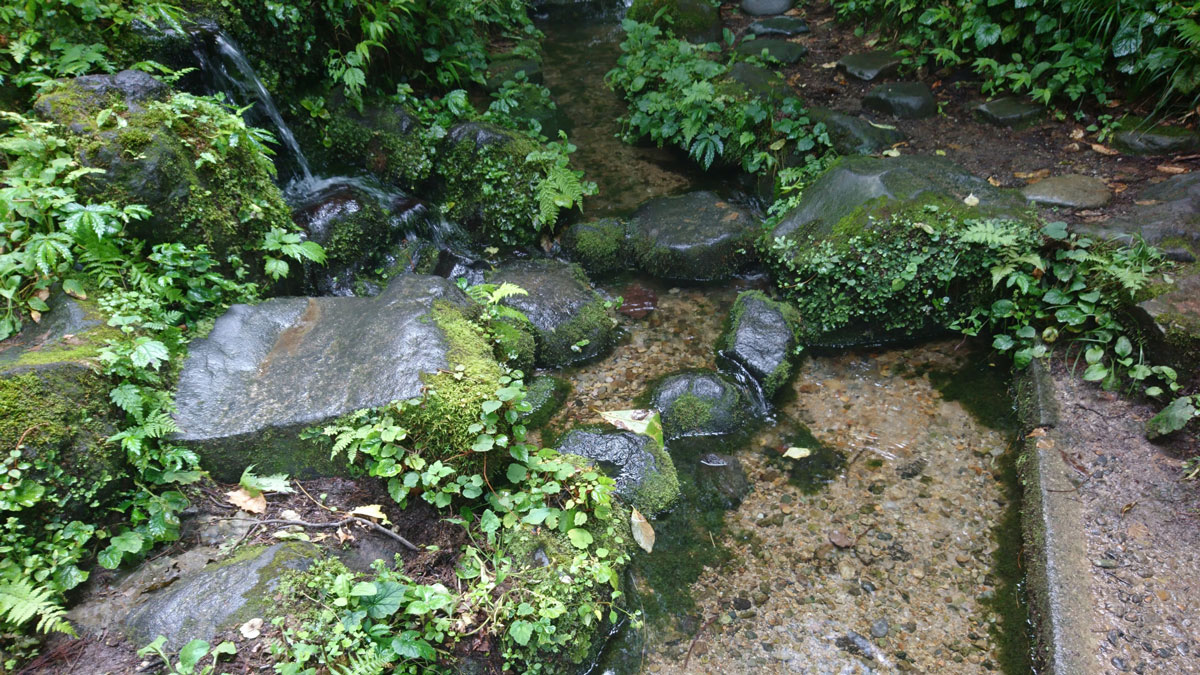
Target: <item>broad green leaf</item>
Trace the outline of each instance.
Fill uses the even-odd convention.
[[[179,659],[181,670],[189,673],[193,671],[196,665],[210,650],[210,645],[207,641],[200,639],[194,639],[186,644],[180,651]]]
[[[1175,399],[1145,424],[1146,436],[1150,439],[1154,439],[1182,429],[1197,415],[1197,410],[1194,404],[1193,397],[1188,396]]]
[[[568,538],[575,547],[581,549],[585,549],[593,543],[593,537],[588,531],[580,528],[573,528],[567,531]]]
[[[365,609],[370,617],[377,620],[393,615],[400,609],[406,586],[397,582],[383,581],[375,584],[377,591],[372,595],[360,599],[360,606]]]
[[[522,646],[526,646],[532,636],[534,627],[532,623],[524,620],[517,620],[510,625],[508,633],[513,639],[517,643]]]
[[[636,433],[646,435],[655,440],[659,448],[663,448],[663,435],[660,417],[657,412],[650,410],[623,410],[619,411],[600,412],[602,419],[616,427]]]

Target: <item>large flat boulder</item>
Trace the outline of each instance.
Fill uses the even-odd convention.
[[[656,198],[639,207],[631,217],[628,226],[632,254],[641,270],[656,277],[677,280],[703,281],[726,279],[740,271],[749,260],[757,230],[756,220],[745,210],[711,192],[699,191],[671,197]]]
[[[1074,229],[1095,236],[1129,242],[1136,236],[1162,249],[1169,258],[1182,261],[1194,261],[1200,251],[1200,173],[1190,173],[1172,177],[1139,193],[1135,199],[1135,205],[1129,213],[1100,223],[1082,223],[1075,225]]]
[[[423,396],[425,377],[451,367],[448,355],[453,345],[432,314],[436,302],[469,308],[470,302],[450,280],[426,275],[404,275],[394,279],[384,292],[375,298],[334,297],[273,299],[255,306],[235,305],[217,321],[210,335],[194,342],[180,376],[176,399],[177,440],[200,449],[203,465],[218,478],[235,482],[246,465],[255,463],[260,473],[280,472],[308,476],[342,473],[344,460],[330,461],[328,450],[298,441],[300,430],[358,410]]]

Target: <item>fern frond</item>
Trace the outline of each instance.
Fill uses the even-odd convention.
[[[349,665],[340,667],[335,665],[331,669],[335,675],[382,675],[391,658],[391,654],[386,651],[374,650],[368,654],[352,654]]]
[[[1014,229],[999,221],[971,221],[964,230],[960,233],[959,238],[964,242],[984,245],[990,248],[1005,248],[1015,246],[1019,243],[1019,238]]]
[[[15,581],[0,581],[0,618],[15,626],[19,626],[34,617],[38,618],[36,628],[40,633],[61,632],[76,636],[73,628],[65,618],[65,610],[54,601],[52,591],[48,588],[35,586],[27,580],[20,579]]]

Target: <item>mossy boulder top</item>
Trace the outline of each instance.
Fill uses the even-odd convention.
[[[453,346],[431,314],[436,301],[469,308],[471,303],[451,281],[434,276],[404,275],[393,280],[384,293],[374,298],[276,298],[255,306],[236,305],[218,319],[209,337],[195,341],[181,373],[176,398],[177,440],[199,446],[204,465],[221,479],[236,480],[245,466],[255,462],[263,473],[278,471],[309,476],[340,472],[339,464],[331,464],[327,449],[303,454],[294,439],[301,429],[362,409],[423,396],[425,376],[452,367],[447,356]]]
[[[669,455],[651,437],[604,426],[592,426],[572,430],[563,436],[558,445],[559,452],[582,457],[597,464],[615,480],[617,494],[649,517],[668,508],[679,495],[679,486],[675,467]]]
[[[740,294],[731,310],[727,328],[718,342],[718,350],[721,355],[733,362],[755,380],[766,398],[772,398],[787,382],[792,372],[792,363],[798,340],[800,318],[797,311],[785,303],[772,300],[760,291],[748,291]]]
[[[641,270],[656,277],[675,280],[702,281],[727,279],[742,270],[748,262],[757,230],[756,221],[749,212],[709,191],[699,191],[672,197],[656,198],[642,205],[631,217],[628,224],[631,252]]]
[[[90,75],[77,77],[63,82],[70,85],[58,88],[38,98],[34,105],[35,111],[42,117],[71,127],[77,133],[89,126],[78,118],[117,103],[123,104],[128,111],[133,113],[140,112],[147,101],[164,98],[170,91],[165,84],[143,71],[126,70],[110,75]]]
[[[805,235],[821,238],[833,235],[841,222],[863,208],[898,201],[916,201],[928,196],[960,203],[972,194],[980,203],[973,212],[978,217],[1006,212],[1016,214],[1024,208],[1024,200],[1014,192],[1001,190],[943,158],[913,155],[894,158],[849,157],[839,160],[806,190],[800,204],[783,218],[772,232],[774,237],[797,237]]]
[[[527,317],[536,341],[536,364],[541,367],[556,368],[587,361],[607,354],[615,344],[616,326],[603,298],[595,291],[579,266],[549,259],[516,260],[504,263],[485,276],[490,283],[512,283],[526,291],[528,295],[513,295],[504,299],[502,303],[521,312]]]
[[[659,380],[649,392],[649,406],[661,412],[664,434],[669,439],[692,436],[712,436],[732,433],[740,429],[751,418],[751,407],[745,393],[739,385],[731,379],[719,373],[703,370],[695,370],[670,375]]]

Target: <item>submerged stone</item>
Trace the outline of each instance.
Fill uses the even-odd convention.
[[[504,299],[503,304],[525,313],[536,341],[536,362],[539,367],[558,368],[591,360],[607,354],[615,344],[616,326],[603,298],[595,291],[579,266],[548,259],[507,262],[486,275],[490,283],[512,283],[527,291],[527,295],[514,295]]]
[[[530,429],[535,429],[545,425],[549,420],[563,405],[571,389],[571,385],[567,380],[552,376],[539,376],[531,379],[527,386],[525,401],[530,406],[530,410],[518,413],[517,422],[524,425]]]
[[[779,15],[791,9],[793,5],[793,0],[742,0],[741,4],[741,8],[744,13],[754,16]]]
[[[863,107],[904,119],[920,119],[932,116],[936,113],[937,107],[929,86],[920,82],[901,82],[880,85],[871,90],[863,100]]]
[[[856,116],[844,114],[825,108],[815,107],[808,110],[809,117],[815,122],[824,123],[833,146],[838,153],[845,155],[867,155],[880,153],[896,144],[907,140],[907,135],[892,125],[877,124]]]
[[[1200,173],[1191,173],[1171,177],[1140,192],[1135,198],[1135,205],[1128,214],[1098,223],[1081,223],[1073,225],[1073,229],[1098,237],[1115,239],[1128,243],[1136,236],[1161,249],[1169,258],[1187,262],[1194,261],[1200,253]]]
[[[667,438],[672,439],[690,436],[707,436],[728,434],[739,430],[750,418],[750,405],[745,393],[734,381],[716,372],[697,370],[668,376],[658,381],[649,393],[649,405],[661,413],[664,433]]]
[[[1113,135],[1112,143],[1114,147],[1125,153],[1141,155],[1166,155],[1180,153],[1200,152],[1200,133],[1181,127],[1152,124],[1141,118],[1129,116],[1121,120],[1118,131]]]
[[[865,52],[843,56],[837,63],[839,70],[850,76],[863,81],[870,81],[896,73],[902,63],[892,52],[882,51]]]
[[[423,396],[426,376],[452,367],[448,358],[452,345],[431,314],[436,301],[473,309],[473,305],[453,283],[440,277],[406,275],[395,278],[383,293],[375,298],[275,298],[255,306],[234,305],[216,323],[210,335],[193,343],[178,382],[176,401],[177,440],[199,450],[203,464],[219,481],[236,482],[247,464],[256,464],[261,474],[281,472],[304,477],[345,473],[345,459],[330,460],[328,449],[299,441],[298,434],[306,428],[358,410]]]
[[[784,64],[790,65],[796,63],[808,53],[808,48],[803,45],[783,39],[761,38],[752,40],[745,40],[737,46],[736,51],[740,54],[751,56],[760,56],[765,49],[768,56]]]
[[[1002,97],[981,104],[974,108],[975,116],[984,121],[997,126],[1012,128],[1023,128],[1035,123],[1043,117],[1045,109],[1040,105],[1013,97]]]
[[[1075,174],[1051,177],[1027,186],[1020,191],[1030,201],[1043,205],[1082,209],[1098,208],[1107,204],[1113,195],[1105,182],[1097,178]]]
[[[700,191],[673,197],[656,198],[640,206],[629,220],[630,249],[639,269],[658,278],[699,281],[725,279],[739,272],[749,260],[757,230],[752,215],[709,191]]]
[[[749,32],[759,36],[776,36],[789,37],[810,33],[810,28],[804,20],[797,17],[785,16],[777,16],[754,21],[748,28]]]
[[[679,497],[679,485],[675,467],[669,455],[655,440],[645,435],[603,426],[572,429],[562,437],[557,448],[560,453],[579,456],[597,464],[615,480],[617,494],[648,517],[666,510]]]
[[[625,223],[615,218],[605,218],[599,220],[574,223],[563,233],[561,240],[562,245],[571,259],[582,265],[589,275],[601,275],[614,273],[631,267],[627,247],[627,233]]]
[[[792,372],[792,364],[799,342],[800,318],[795,309],[785,303],[772,300],[760,291],[748,291],[740,294],[731,310],[726,330],[719,339],[717,345],[718,353],[734,362],[756,382],[767,399],[773,398],[780,389],[787,384]]]
[[[730,509],[737,508],[753,488],[739,460],[732,456],[713,453],[707,453],[700,457],[695,468],[695,477],[699,500],[702,506],[711,508]]]
[[[221,634],[253,618],[260,618],[269,621],[276,610],[273,597],[283,573],[295,570],[305,570],[320,554],[319,549],[311,543],[289,542],[253,548],[240,552],[230,559],[210,564],[202,570],[180,579],[163,589],[153,593],[122,620],[123,630],[133,644],[146,645],[160,635],[167,637],[165,649],[174,652],[193,639],[213,640]]]

